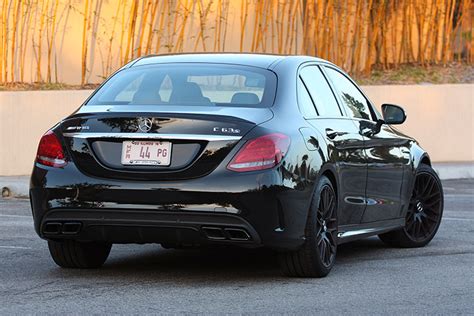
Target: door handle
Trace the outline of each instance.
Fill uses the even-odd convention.
[[[330,139],[332,140],[333,139],[337,137],[337,136],[341,136],[347,134],[346,132],[341,132],[335,131],[329,128],[328,128],[324,131],[326,131],[326,136]]]

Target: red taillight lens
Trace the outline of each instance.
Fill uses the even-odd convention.
[[[44,165],[54,167],[62,167],[66,165],[65,155],[61,143],[57,137],[52,131],[48,131],[41,139],[38,148],[36,159],[37,162]]]
[[[289,137],[283,134],[275,133],[259,137],[248,141],[227,166],[228,169],[233,171],[242,172],[260,170],[271,168],[277,165],[282,159],[287,152],[290,142]]]

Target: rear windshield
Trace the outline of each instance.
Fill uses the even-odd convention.
[[[104,84],[87,103],[87,105],[166,105],[187,106],[191,105],[206,106],[261,107],[270,107],[274,100],[276,85],[276,75],[270,71],[253,67],[216,64],[193,64],[167,64],[139,66],[120,71]]]

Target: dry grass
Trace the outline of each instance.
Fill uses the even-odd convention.
[[[369,76],[355,76],[356,81],[360,84],[365,85],[401,84],[439,84],[474,83],[474,66],[463,63],[451,63],[446,66],[438,65],[433,65],[422,67],[419,65],[401,65],[395,69],[385,70],[375,68]]]
[[[74,85],[62,83],[46,83],[44,82],[26,83],[15,82],[13,83],[0,84],[0,91],[18,91],[41,90],[88,90],[98,88],[99,84]]]

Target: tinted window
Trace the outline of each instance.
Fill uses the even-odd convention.
[[[310,66],[302,68],[300,75],[309,91],[313,101],[320,116],[338,117],[342,115],[341,114],[339,107],[333,93],[319,67],[315,66]]]
[[[272,105],[275,93],[276,77],[271,71],[251,67],[208,64],[163,64],[151,66],[139,66],[121,71],[107,81],[86,105],[111,105],[122,104],[157,105],[198,105],[221,106],[268,107]]]
[[[305,118],[313,118],[317,117],[317,113],[313,103],[309,94],[304,84],[301,79],[300,77],[298,80],[298,104],[301,112]]]
[[[339,93],[344,106],[345,106],[349,115],[355,118],[359,118],[363,119],[372,120],[372,115],[367,100],[364,96],[354,84],[344,75],[338,71],[331,68],[325,67],[327,73],[336,88],[337,92]]]

